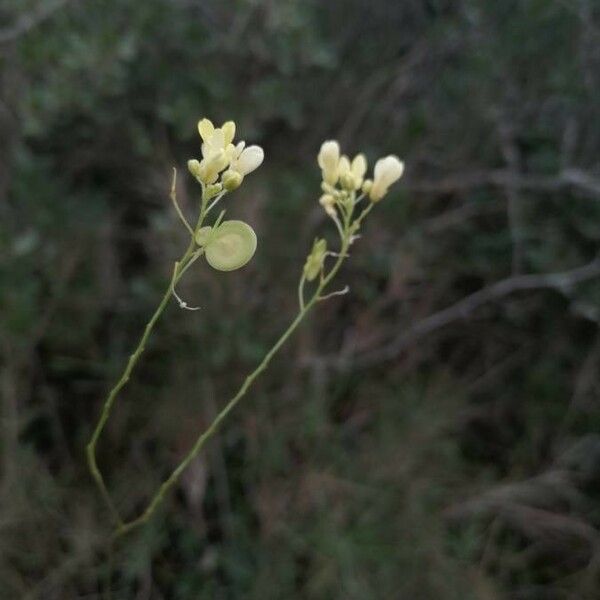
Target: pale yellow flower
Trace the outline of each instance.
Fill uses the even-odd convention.
[[[236,127],[234,121],[227,121],[220,128],[216,128],[210,119],[204,118],[198,122],[198,130],[202,140],[202,161],[193,161],[190,171],[202,182],[208,185],[216,182],[222,172],[229,167],[228,171],[223,174],[223,183],[228,192],[240,186],[244,176],[259,167],[264,157],[264,151],[258,146],[252,146],[245,149],[245,142],[240,142],[236,147],[232,143],[235,137]]]
[[[323,143],[318,155],[318,163],[322,171],[323,181],[330,185],[334,185],[337,183],[339,175],[338,171],[340,156],[340,148],[337,141],[330,140]]]
[[[322,206],[327,214],[332,217],[336,217],[335,198],[331,194],[327,193],[321,196],[319,200],[320,205]]]
[[[367,169],[367,162],[365,156],[362,154],[358,154],[351,163],[347,156],[342,156],[339,161],[338,166],[338,173],[340,182],[343,187],[348,190],[356,190],[360,189]]]
[[[264,159],[264,151],[260,146],[256,145],[245,147],[245,142],[240,142],[235,148],[232,158],[230,168],[244,176],[257,169],[262,163]]]
[[[369,192],[370,199],[375,202],[381,200],[388,191],[389,187],[398,180],[402,176],[404,169],[404,164],[395,155],[390,155],[377,161],[374,170],[374,180]]]

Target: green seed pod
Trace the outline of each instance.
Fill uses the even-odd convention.
[[[214,268],[221,271],[231,271],[240,268],[249,262],[256,250],[257,240],[254,230],[245,222],[234,220],[222,222],[215,230],[211,232],[205,246],[205,254],[207,262]]]
[[[321,271],[323,266],[327,250],[327,244],[325,239],[315,239],[313,246],[304,266],[304,275],[307,281],[311,281],[315,279]]]

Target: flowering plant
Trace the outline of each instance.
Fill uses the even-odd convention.
[[[175,262],[171,279],[160,303],[147,324],[135,351],[131,354],[120,378],[108,394],[98,421],[87,447],[87,458],[90,471],[113,516],[116,526],[114,538],[122,536],[148,521],[169,491],[174,487],[182,473],[247,392],[255,380],[268,366],[273,357],[318,302],[348,292],[349,287],[329,293],[328,288],[346,259],[351,245],[356,241],[364,219],[403,173],[403,163],[394,155],[376,161],[373,179],[366,179],[367,159],[360,153],[352,160],[341,154],[338,141],[324,141],[317,157],[322,174],[322,195],[318,201],[335,224],[339,238],[339,246],[335,251],[329,250],[325,239],[316,239],[304,265],[298,285],[298,312],[288,327],[267,353],[255,370],[246,377],[239,390],[224,407],[209,427],[199,435],[189,452],[161,485],[142,513],[130,521],[123,520],[113,503],[97,463],[96,450],[98,442],[120,390],[126,385],[156,324],[171,298],[175,299],[182,309],[193,310],[177,293],[176,287],[181,278],[200,257],[204,256],[209,265],[218,271],[230,271],[241,268],[251,260],[257,248],[257,236],[249,224],[236,220],[224,220],[225,211],[221,212],[212,224],[207,224],[211,212],[224,196],[241,186],[245,177],[262,164],[265,155],[261,147],[255,145],[247,147],[243,141],[233,145],[236,129],[234,121],[228,121],[217,129],[209,119],[202,119],[197,125],[202,142],[202,160],[193,159],[188,162],[188,169],[198,182],[202,190],[197,221],[192,228],[178,205],[175,189],[176,175],[174,171],[171,199],[179,217],[190,236],[189,244],[181,258]],[[306,290],[307,282],[312,289]]]

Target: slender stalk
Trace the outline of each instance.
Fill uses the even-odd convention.
[[[193,234],[190,242],[185,252],[174,268],[172,277],[157,308],[147,324],[135,350],[130,356],[125,368],[120,378],[110,391],[103,405],[100,417],[92,435],[86,447],[87,460],[89,470],[116,524],[120,526],[123,522],[110,496],[103,476],[98,466],[96,453],[97,443],[109,417],[113,406],[120,391],[127,384],[133,370],[144,351],[147,342],[155,326],[166,307],[177,283],[187,269],[195,254],[194,250],[196,246]],[[196,227],[196,231],[201,227],[205,214],[206,201],[203,196],[200,213]],[[171,194],[173,199],[175,193],[174,182]]]
[[[194,248],[193,240],[179,263],[179,267],[174,272],[160,303],[145,328],[142,336],[135,350],[130,356],[125,368],[120,378],[109,393],[104,403],[100,417],[86,449],[89,469],[115,521],[120,525],[122,521],[110,496],[103,477],[97,465],[96,450],[98,441],[108,419],[116,399],[120,391],[127,383],[135,366],[145,349],[146,344],[157,322],[165,309],[172,294],[173,287],[179,279],[182,270],[182,266],[186,264]]]
[[[176,189],[177,175],[177,171],[174,167],[173,172],[172,186],[171,188],[170,197],[173,204],[176,212],[183,224],[193,238],[194,232],[184,215],[181,209],[177,200]]]
[[[96,461],[96,446],[106,423],[118,394],[128,381],[134,368],[143,352],[147,341],[172,295],[178,298],[175,292],[175,287],[179,280],[189,267],[203,252],[197,249],[193,234],[189,246],[180,261],[176,262],[172,277],[160,303],[146,326],[138,345],[130,357],[120,378],[107,396],[97,425],[87,446],[87,454],[89,469],[117,525],[112,539],[115,541],[148,521],[152,516],[167,494],[177,483],[181,475],[198,454],[205,444],[218,430],[223,422],[247,393],[254,382],[267,367],[273,358],[298,327],[316,303],[340,293],[322,295],[323,291],[337,274],[343,262],[348,256],[348,251],[364,218],[372,208],[372,204],[368,205],[353,222],[354,197],[352,203],[342,210],[342,222],[334,215],[334,220],[340,234],[341,246],[334,264],[326,275],[322,274],[314,292],[308,301],[305,301],[304,290],[305,276],[302,275],[298,289],[299,311],[288,327],[275,343],[252,373],[248,375],[237,392],[222,409],[208,428],[199,435],[191,449],[162,484],[145,509],[138,517],[128,522],[123,521],[113,503]],[[208,211],[215,205],[216,201],[209,206],[203,190],[203,194],[198,221],[194,230],[189,229],[194,232],[199,230]],[[220,223],[224,213],[220,214],[216,224]],[[172,200],[178,209],[176,199]],[[172,193],[175,194],[174,183]]]
[[[304,287],[306,279],[306,278],[305,274],[303,274],[300,280],[298,288],[298,296],[299,306],[300,310],[303,310],[305,306],[304,295]]]
[[[126,523],[119,522],[113,538],[117,539],[127,534],[146,523],[152,516],[167,494],[175,485],[183,472],[195,458],[208,440],[216,433],[222,423],[245,395],[259,375],[266,370],[271,360],[301,323],[317,301],[321,300],[321,293],[337,273],[347,255],[347,250],[350,243],[350,235],[347,231],[342,240],[342,246],[336,262],[327,275],[321,280],[314,293],[308,302],[301,304],[300,310],[295,318],[252,373],[248,375],[238,391],[229,401],[206,430],[199,435],[190,451],[182,460],[163,483],[140,516]]]

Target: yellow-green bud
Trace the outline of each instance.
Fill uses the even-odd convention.
[[[345,172],[340,177],[340,183],[342,187],[346,190],[350,190],[351,191],[356,189],[356,181],[354,175],[350,172]]]
[[[335,194],[337,191],[335,187],[331,185],[326,182],[322,182],[321,184],[321,188],[323,192],[331,194]]]
[[[334,196],[330,194],[323,194],[319,200],[320,205],[324,208],[326,213],[330,216],[336,216],[335,201],[336,203]]]
[[[189,172],[195,177],[199,180],[201,173],[201,166],[199,161],[195,159],[190,159],[187,164]]]
[[[315,239],[311,252],[308,256],[303,271],[307,281],[313,281],[321,271],[325,258],[327,250],[327,244],[325,239]]]
[[[228,191],[232,191],[238,188],[241,184],[243,180],[243,175],[237,171],[231,170],[227,170],[222,176],[222,183],[224,188]]]
[[[363,182],[362,187],[362,192],[368,195],[371,190],[373,185],[373,181],[369,179],[367,179]]]
[[[205,196],[206,200],[210,200],[211,199],[217,195],[222,191],[223,187],[221,183],[217,183],[213,184],[210,184],[206,186],[205,191]]]
[[[350,210],[352,207],[354,203],[354,194],[346,191],[343,191],[340,196],[338,200],[344,207]]]

